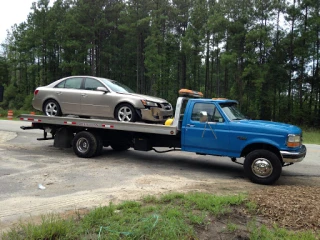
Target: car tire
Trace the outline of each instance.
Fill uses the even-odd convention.
[[[115,117],[117,121],[126,122],[136,122],[138,117],[134,107],[132,105],[125,103],[124,104],[120,104],[116,109],[115,113]]]
[[[77,133],[73,139],[72,143],[72,147],[74,152],[78,157],[83,158],[88,158],[92,157],[96,154],[97,154],[98,145],[99,144],[97,139],[95,135],[93,133],[86,131],[82,131],[78,133]]]
[[[62,112],[60,106],[56,100],[50,99],[45,102],[43,106],[43,113],[47,116],[62,116]]]
[[[278,180],[281,174],[282,170],[282,165],[280,160],[278,156],[274,153],[270,151],[262,149],[258,149],[260,150],[255,150],[251,152],[245,157],[244,166],[244,170],[246,174],[251,181],[255,183],[261,184],[268,185],[272,184]]]

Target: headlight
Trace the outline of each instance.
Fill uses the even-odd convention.
[[[144,106],[153,107],[158,107],[158,104],[157,103],[145,100],[141,100],[141,101]]]
[[[301,143],[301,136],[299,135],[294,134],[290,134],[288,135],[287,146],[290,147],[299,147]]]

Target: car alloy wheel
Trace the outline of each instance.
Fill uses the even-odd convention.
[[[117,108],[116,115],[117,120],[123,122],[135,122],[136,120],[136,113],[134,109],[131,105],[127,104],[122,104]]]
[[[56,101],[52,100],[50,100],[46,102],[44,106],[44,111],[45,115],[50,116],[60,116],[62,115],[61,110],[59,105]]]

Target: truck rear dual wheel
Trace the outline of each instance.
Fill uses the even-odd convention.
[[[281,174],[282,170],[282,165],[279,158],[276,154],[272,152],[267,150],[262,149],[260,150],[255,150],[250,153],[245,157],[244,166],[244,170],[246,174],[251,181],[255,183],[261,184],[268,185],[272,184],[278,180]]]
[[[79,157],[84,158],[89,158],[91,157],[100,155],[102,151],[103,145],[101,138],[97,135],[93,133],[87,131],[83,131],[78,133],[77,133],[73,139],[72,144],[73,150],[75,154]]]

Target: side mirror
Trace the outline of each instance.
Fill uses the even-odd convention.
[[[4,101],[3,100],[4,90],[4,88],[1,84],[0,87],[0,102]]]
[[[107,93],[105,92],[110,92],[104,87],[97,87],[97,91],[101,91]]]
[[[200,122],[207,122],[208,120],[208,115],[206,111],[200,111]]]

